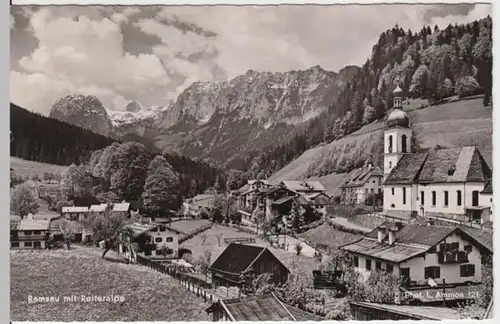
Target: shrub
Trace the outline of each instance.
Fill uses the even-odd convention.
[[[465,76],[458,79],[455,86],[457,94],[458,94],[459,98],[480,94],[482,91],[478,83],[474,77],[470,76]]]

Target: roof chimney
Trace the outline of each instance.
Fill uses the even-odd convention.
[[[388,237],[389,245],[390,245],[394,244],[395,240],[395,233],[396,229],[392,228],[389,228],[389,239]]]
[[[377,239],[379,243],[382,243],[385,237],[385,227],[378,227],[377,230]]]

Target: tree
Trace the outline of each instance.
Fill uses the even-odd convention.
[[[63,236],[64,241],[69,251],[70,248],[71,250],[71,244],[75,237],[74,230],[72,224],[67,220],[62,220],[59,224],[59,229],[61,232]]]
[[[78,165],[72,164],[63,173],[61,182],[61,186],[67,188],[71,188],[72,196],[77,197],[83,197],[91,194],[93,187],[93,180],[92,175],[89,170],[87,166],[83,165]]]
[[[260,210],[258,210],[255,214],[255,222],[257,226],[257,234],[259,231],[259,227],[262,227],[264,223],[266,216],[264,211]]]
[[[303,248],[301,243],[299,242],[297,242],[295,246],[295,251],[297,255],[300,255]]]
[[[163,243],[160,249],[162,256],[163,254],[163,256],[165,260],[166,258],[174,253],[173,249],[169,248],[166,243]]]
[[[115,166],[111,168],[115,170],[110,179],[111,184],[110,189],[114,192],[122,199],[129,201],[138,201],[143,191],[151,158],[149,153],[145,146],[141,144],[133,142],[128,142],[121,145],[116,151],[114,161]]]
[[[92,232],[94,242],[104,242],[104,250],[101,257],[104,258],[107,252],[112,249],[117,247],[119,243],[125,244],[129,245],[130,241],[131,233],[127,226],[129,221],[126,215],[122,213],[112,213],[109,205],[104,213],[91,213],[83,222],[84,227]]]
[[[201,244],[202,246],[206,244],[205,243],[208,237],[207,236],[204,232],[200,237],[201,241]]]
[[[116,203],[120,201],[119,197],[113,192],[109,191],[110,192],[105,192],[99,193],[96,195],[96,199],[101,203]]]
[[[376,111],[372,106],[368,105],[365,108],[363,116],[363,124],[365,125],[370,123],[375,120],[376,115]]]
[[[177,196],[179,189],[180,182],[178,177],[170,165],[163,156],[159,155],[150,162],[147,172],[147,177],[142,195],[143,203],[147,209],[155,211],[164,211],[174,207],[177,201]]]
[[[226,201],[222,195],[215,195],[212,208],[211,208],[210,213],[210,217],[214,223],[222,223],[227,206],[227,202]]]
[[[12,192],[11,199],[11,211],[15,214],[19,215],[22,219],[29,214],[36,214],[39,210],[40,206],[33,191],[29,186],[25,184],[21,184]]]
[[[195,263],[199,270],[201,272],[206,274],[211,264],[211,259],[212,253],[211,249],[207,248],[205,248],[202,255],[199,256]]]

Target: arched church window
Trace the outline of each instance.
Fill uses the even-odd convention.
[[[402,151],[403,153],[407,153],[407,137],[406,135],[402,135]]]
[[[392,153],[393,142],[393,138],[391,134],[388,138],[389,143],[388,144],[388,152],[391,153]]]

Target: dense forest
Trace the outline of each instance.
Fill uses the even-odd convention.
[[[392,92],[398,84],[405,92],[407,97],[428,99],[430,104],[438,104],[445,98],[453,96],[464,97],[484,93],[483,105],[491,105],[492,77],[492,19],[489,17],[462,25],[450,25],[442,30],[437,27],[424,26],[419,32],[406,31],[397,26],[382,33],[372,50],[371,56],[352,80],[345,85],[336,101],[330,107],[327,112],[312,120],[300,131],[295,134],[287,143],[249,154],[246,174],[246,178],[265,178],[280,169],[308,149],[323,142],[330,142],[338,139],[359,129],[364,125],[383,118],[393,105]],[[349,163],[352,169],[355,164]]]
[[[27,160],[62,165],[71,165],[65,181],[76,187],[85,188],[84,194],[96,194],[106,192],[110,189],[111,173],[115,172],[117,167],[109,161],[123,161],[120,163],[143,161],[143,174],[135,175],[139,181],[138,187],[131,195],[126,189],[123,193],[118,189],[114,190],[124,199],[139,199],[140,195],[137,190],[142,193],[147,169],[150,163],[158,153],[139,143],[121,143],[115,140],[69,124],[31,112],[11,103],[10,110],[11,126],[11,142],[10,155]],[[217,179],[225,179],[224,172],[205,163],[174,154],[162,154],[163,163],[174,172],[176,179],[175,194],[177,198],[174,204],[176,207],[182,197],[191,196],[200,193],[213,186]],[[133,176],[138,169],[134,164],[120,166],[124,176]],[[120,152],[121,155],[116,155],[115,151]],[[127,181],[133,183],[134,178]],[[96,165],[100,168],[95,171]],[[114,160],[118,156],[119,160]]]
[[[92,152],[112,144],[115,140],[72,125],[28,111],[10,102],[10,129],[11,133],[10,156],[18,157],[27,160],[60,165],[69,165],[73,163],[80,164],[89,158]]]

